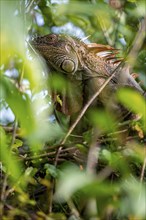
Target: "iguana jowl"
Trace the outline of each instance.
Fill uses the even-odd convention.
[[[50,34],[44,36],[35,38],[32,42],[32,44],[35,48],[43,57],[46,61],[49,68],[53,69],[62,74],[74,85],[74,89],[66,88],[66,100],[63,100],[62,112],[66,114],[72,114],[81,110],[84,105],[90,98],[101,86],[104,82],[112,73],[117,66],[121,61],[116,59],[117,50],[107,45],[103,45],[94,43],[86,44],[80,40],[72,37],[63,35]],[[94,103],[94,105],[98,105],[99,103],[105,105],[109,104],[110,108],[120,114],[122,110],[120,106],[112,101],[113,95],[118,88],[127,86],[135,89],[143,95],[144,92],[139,85],[129,73],[129,70],[125,68],[119,68],[116,73],[114,77],[102,92]]]

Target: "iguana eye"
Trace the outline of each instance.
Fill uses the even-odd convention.
[[[75,66],[74,62],[71,60],[66,60],[62,62],[61,66],[62,70],[68,73],[70,73],[74,72]]]

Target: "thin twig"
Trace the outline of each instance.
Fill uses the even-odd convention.
[[[23,63],[22,69],[19,79],[18,84],[20,89],[21,89],[22,79],[23,81],[24,71],[25,63]]]
[[[4,206],[6,198],[5,194],[6,192],[7,183],[8,175],[5,175],[2,187],[1,193],[1,197],[0,200],[1,198],[0,209],[0,214],[1,220],[3,215],[4,210]]]
[[[123,12],[124,11],[119,11],[118,18],[118,22],[116,22],[116,25],[114,37],[114,44],[110,46],[116,47],[114,46],[116,46],[116,42],[118,41],[118,37],[119,31],[118,33],[119,30],[120,22]]]
[[[145,38],[146,34],[146,17],[141,21],[140,26],[139,31],[138,31],[136,36],[132,44],[133,45],[127,57],[128,64],[129,62],[132,66],[134,65],[137,58],[137,55],[140,49],[141,48]]]
[[[52,151],[54,152],[46,152],[46,153],[33,156],[29,157],[21,157],[21,160],[26,160],[27,161],[32,160],[39,159],[44,157],[53,156],[55,155],[56,151]],[[76,149],[76,147],[71,147],[69,148],[63,149],[62,148],[61,153],[69,152],[68,151]]]
[[[96,168],[98,161],[99,152],[100,148],[99,143],[98,144],[96,140],[96,142],[94,141],[91,145],[89,149],[87,161],[87,172],[91,174],[92,175],[96,174]]]
[[[90,175],[94,175],[95,176],[96,174],[96,170],[98,162],[100,148],[100,144],[97,142],[98,134],[96,127],[93,132],[92,141],[92,142],[89,149],[88,154],[87,161],[87,165],[86,169],[88,174]],[[93,197],[94,198],[90,198],[87,202],[86,207],[86,211],[85,213],[89,216],[97,215],[97,202],[95,198]]]
[[[111,136],[118,135],[124,133],[128,131],[128,129],[123,129],[123,130],[109,133],[108,135],[107,133],[107,136]]]
[[[146,167],[146,158],[145,156],[144,160],[141,172],[140,181],[141,183],[143,180]]]
[[[52,212],[53,202],[54,189],[55,183],[55,179],[52,177],[50,181],[51,182],[51,186],[49,191],[48,194],[48,212],[51,213]]]
[[[16,119],[15,118],[14,126],[13,130],[11,143],[10,148],[11,150],[13,146],[15,141],[17,129],[18,123]]]
[[[111,45],[112,46],[113,46],[113,42],[110,37],[107,31],[102,18],[100,18],[102,17],[98,15],[97,19],[98,17],[98,22],[100,26],[103,33],[104,37],[107,42],[107,44]]]
[[[13,132],[14,128],[15,127],[6,126],[2,126],[5,131],[8,132]],[[18,128],[15,130],[19,133],[21,131],[20,128]]]
[[[54,166],[57,166],[57,162],[60,154],[63,147],[61,146],[60,146],[57,151],[56,154],[55,159]]]
[[[26,160],[27,161],[39,159],[44,157],[53,156],[54,155],[56,151],[54,151],[52,152],[46,153],[34,156],[28,157],[21,157],[21,160]]]
[[[111,174],[113,171],[113,169],[109,166],[107,166],[99,172],[96,178],[97,180],[101,182],[111,175]]]
[[[76,220],[80,220],[80,215],[74,204],[72,200],[70,199],[67,203],[71,211],[73,216],[75,216],[75,218]]]
[[[87,163],[87,168],[86,166],[87,174],[88,172],[91,176],[92,175],[96,174],[96,168],[97,166],[99,153],[100,147],[99,143],[97,141],[98,136],[97,138],[98,131],[97,133],[96,129],[94,129],[93,133],[92,142],[88,152]]]
[[[34,0],[30,0],[27,5],[26,8],[26,13],[29,13],[34,2]]]
[[[103,90],[105,87],[115,75],[118,69],[123,66],[124,61],[120,63],[113,71],[111,75],[103,84],[100,88],[91,98],[84,107],[71,127],[70,128],[66,135],[61,143],[61,145],[64,145],[67,139],[77,125],[86,112],[87,110],[90,106]]]

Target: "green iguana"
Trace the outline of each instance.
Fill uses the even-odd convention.
[[[44,36],[35,38],[32,42],[32,44],[34,47],[46,61],[49,68],[61,74],[73,85],[72,90],[69,83],[65,89],[63,88],[62,92],[62,106],[60,106],[60,109],[64,114],[71,115],[81,110],[85,104],[91,97],[101,86],[104,82],[112,73],[121,61],[116,58],[117,52],[119,51],[108,45],[103,45],[94,43],[86,44],[80,40],[69,36],[53,34],[49,34]],[[144,94],[144,92],[140,86],[130,74],[128,69],[120,67],[117,71],[115,75],[109,83],[103,90],[97,99],[92,105],[96,106],[100,105],[107,106],[114,112],[116,111],[117,115],[122,115],[123,108],[115,102],[113,97],[117,89],[121,87],[129,87],[133,88],[139,92],[139,93]]]

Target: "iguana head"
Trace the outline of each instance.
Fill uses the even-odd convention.
[[[49,66],[53,67],[57,71],[72,75],[73,74],[77,71],[78,67],[78,60],[77,53],[76,53],[74,45],[75,43],[73,39],[74,38],[68,37],[70,36],[51,34],[49,34],[44,36],[35,38],[31,43],[35,48],[44,58],[47,62]]]

